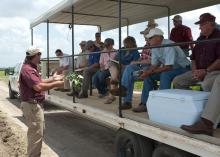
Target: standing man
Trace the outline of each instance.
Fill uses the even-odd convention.
[[[94,42],[95,46],[101,49],[101,47],[103,44],[103,42],[101,40],[101,34],[102,33],[99,32],[95,33],[95,41]]]
[[[177,16],[174,16],[173,20],[174,28],[171,30],[170,39],[171,40],[178,43],[179,42],[186,42],[193,41],[192,32],[191,34],[191,29],[188,27],[182,24],[182,17],[179,15],[175,15]],[[185,56],[189,56],[189,50],[190,48],[193,49],[193,44],[188,44],[186,45],[181,45],[180,47],[184,52],[187,55]]]
[[[26,55],[26,59],[24,64],[21,70],[19,82],[20,84],[21,106],[22,111],[28,127],[27,137],[28,141],[27,152],[28,157],[40,157],[41,155],[41,151],[43,138],[44,122],[44,115],[42,105],[43,100],[44,102],[45,96],[44,91],[46,91],[55,87],[62,87],[64,83],[62,80],[64,76],[58,75],[57,75],[51,78],[45,79],[41,79],[40,75],[37,69],[37,67],[40,62],[41,53],[41,49],[35,46],[32,46],[27,50]]]
[[[65,54],[59,49],[58,48],[55,52],[56,55],[59,59],[60,57],[59,65],[60,63],[59,68],[57,68],[56,74],[63,74],[64,76],[68,74],[72,69],[72,58],[67,56],[69,55],[67,54]],[[69,80],[64,77],[64,87],[61,89],[55,89],[57,90],[61,90],[59,91],[65,92],[70,91],[70,85]]]

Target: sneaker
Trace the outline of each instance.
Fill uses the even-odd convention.
[[[147,109],[145,105],[146,104],[140,103],[138,107],[132,109],[134,110],[131,111],[136,112],[147,112]]]
[[[113,96],[114,97],[108,97],[108,99],[103,103],[107,104],[110,104],[117,99]]]
[[[132,106],[131,102],[124,102],[121,106],[121,110],[125,110],[133,108],[132,107]]]

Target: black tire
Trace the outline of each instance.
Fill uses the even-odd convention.
[[[15,95],[16,93],[13,91],[12,91],[10,83],[8,84],[9,92],[9,98],[11,99],[15,99],[16,98]]]
[[[182,150],[180,150],[176,148],[169,146],[165,145],[161,145],[157,147],[154,152],[152,157],[198,157],[198,156],[191,154]]]
[[[152,153],[154,148],[153,142],[150,140],[146,139],[146,138],[131,132],[127,131],[123,129],[120,129],[117,133],[115,142],[116,150],[116,156],[119,157],[152,157]]]

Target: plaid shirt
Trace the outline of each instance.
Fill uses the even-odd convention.
[[[141,55],[141,60],[151,60],[151,50],[147,48],[148,49],[143,49]],[[148,46],[148,45],[147,43],[144,47]]]

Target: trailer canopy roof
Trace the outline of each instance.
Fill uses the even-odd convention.
[[[48,11],[33,21],[30,26],[32,28],[42,23],[47,22],[47,19],[51,23],[71,24],[72,20],[71,17],[72,5],[74,5],[74,24],[85,25],[90,25],[101,26],[102,31],[110,30],[118,27],[118,0],[64,0]],[[182,1],[178,0],[122,0],[122,26],[125,26],[142,22],[147,21],[150,19],[154,19],[168,16],[168,8],[170,8],[170,15],[176,14],[196,9],[213,5],[220,3],[220,0],[186,0]]]

